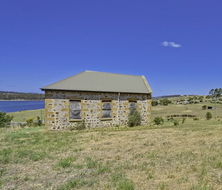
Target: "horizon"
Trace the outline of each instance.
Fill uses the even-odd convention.
[[[205,96],[209,95],[209,93],[207,94],[198,95],[194,94],[180,94],[182,95],[178,94],[169,94],[158,96],[152,96],[152,98],[162,97],[166,97],[164,96],[168,97],[169,95],[169,97],[178,96]],[[37,93],[39,92],[35,93],[37,92],[26,92],[12,91],[0,91],[1,94],[1,92],[12,93],[22,93],[26,94],[24,93],[37,94],[45,94],[44,91]]]
[[[134,1],[130,0],[116,1],[104,1],[100,0],[94,1],[65,1],[53,0],[45,1],[41,0],[37,1],[13,1],[1,0],[0,5],[1,28],[0,33],[0,47],[1,51],[0,62],[1,69],[0,82],[0,91],[16,91],[26,93],[42,93],[40,88],[87,70],[120,74],[145,76],[153,92],[153,97],[164,96],[168,94],[184,94],[207,95],[212,88],[221,88],[221,82],[222,57],[220,49],[222,42],[221,36],[222,30],[221,20],[222,16],[221,8],[222,2],[218,0],[213,1],[189,0],[181,2],[174,0],[168,2],[161,0],[149,2],[144,0]]]

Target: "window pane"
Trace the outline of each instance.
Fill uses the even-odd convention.
[[[73,119],[81,119],[81,102],[79,101],[70,101],[70,118]]]
[[[102,102],[102,118],[111,118],[112,116],[111,117],[112,111],[112,106],[111,102],[109,102],[105,101],[107,102]]]
[[[102,106],[102,110],[111,110],[111,103],[103,103]]]
[[[81,110],[81,102],[79,101],[70,101],[70,110]]]
[[[129,105],[129,108],[133,110],[136,110],[137,108],[137,103],[133,102],[132,101]]]
[[[102,118],[111,118],[111,110],[102,110]]]

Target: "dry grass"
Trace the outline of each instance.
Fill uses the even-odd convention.
[[[207,189],[222,189],[222,126],[222,122],[213,120],[211,121],[194,121],[188,118],[184,124],[174,127],[172,122],[165,122],[164,126],[145,126],[132,128],[122,127],[118,128],[92,129],[79,132],[48,132],[41,128],[33,128],[8,131],[2,130],[0,136],[0,186],[4,189],[59,189],[59,190],[76,188],[81,189],[125,189],[129,190],[134,189]]]
[[[202,110],[202,106],[205,105],[212,106],[214,107],[215,105],[208,102],[204,102],[202,103],[194,104],[180,105],[174,104],[170,104],[167,106],[157,105],[159,106],[152,107],[152,119],[153,119],[158,116],[160,116],[164,117],[167,115],[182,115],[184,114],[195,115],[199,118],[205,119],[205,116],[207,112],[211,112],[214,118],[215,110]],[[217,104],[217,116],[218,118],[222,118],[222,104]]]

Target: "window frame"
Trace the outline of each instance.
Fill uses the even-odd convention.
[[[136,103],[136,109],[134,110],[138,111],[138,99],[128,99],[128,103],[129,113],[130,111],[130,103]]]
[[[99,100],[101,101],[101,115],[100,120],[112,120],[113,118],[113,100],[111,99],[103,99]],[[111,103],[111,117],[107,118],[103,118],[102,112],[103,110],[103,103]]]
[[[83,112],[82,99],[69,99],[69,121],[82,121],[83,119]],[[70,116],[70,102],[72,101],[76,101],[80,102],[81,108],[81,118],[79,119],[72,119]]]

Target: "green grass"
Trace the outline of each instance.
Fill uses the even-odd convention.
[[[73,162],[76,161],[76,157],[68,157],[66,158],[60,159],[58,163],[57,162],[57,167],[60,168],[66,168],[71,167]]]
[[[13,119],[14,122],[24,122],[23,118],[27,119],[31,118],[35,120],[37,120],[37,116],[41,117],[41,110],[42,110],[42,119],[45,119],[45,109],[36,109],[38,110],[31,110],[23,111],[8,113],[9,115],[13,115],[14,118]]]

